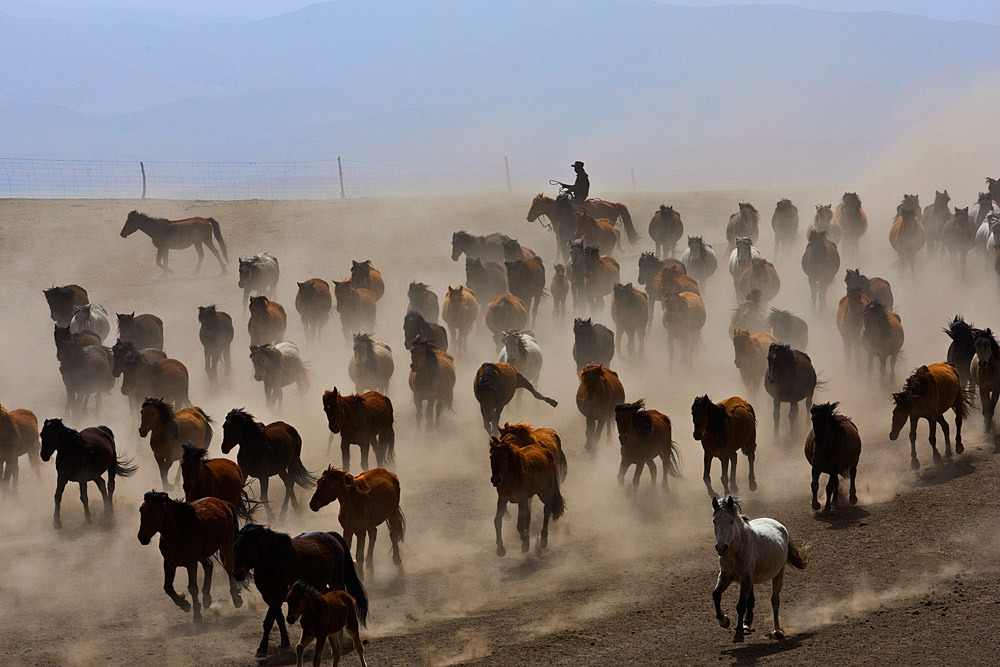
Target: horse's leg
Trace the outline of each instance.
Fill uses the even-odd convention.
[[[945,448],[946,450],[945,457],[950,459],[952,456],[951,444],[949,434],[949,428],[943,413],[936,420],[941,427],[945,442]]]
[[[819,486],[819,479],[821,472],[815,465],[812,469],[812,480],[811,485],[812,500],[811,505],[813,510],[816,511],[822,509],[817,497]]]
[[[657,467],[655,462],[655,458],[650,458],[646,463],[646,465],[649,470],[651,481],[651,488],[655,490],[658,474]],[[667,490],[667,470],[668,472],[667,463],[667,457],[661,454],[661,460],[663,467],[663,480],[662,484],[664,490]]]
[[[721,600],[722,596],[734,580],[730,575],[720,571],[716,585],[712,592],[712,596],[716,612],[716,617],[719,624],[722,628],[728,628],[730,625],[730,620],[728,616],[722,612],[721,605]]]
[[[617,478],[619,485],[624,485],[624,478],[630,464],[623,460],[622,460],[620,464]]]
[[[198,258],[194,272],[195,274],[199,274],[204,257],[204,253],[201,241],[195,241],[195,247],[198,257]]]
[[[285,495],[283,499],[281,508],[279,512],[279,519],[283,518],[286,514],[289,503],[294,499],[294,481],[290,472],[286,469],[278,474],[279,477],[285,485]],[[297,508],[297,502],[293,502],[293,509]]]
[[[61,529],[62,527],[60,516],[61,502],[63,493],[68,480],[60,475],[58,476],[56,489],[54,497],[54,509],[53,524],[55,529]]]
[[[373,565],[374,562],[373,557],[375,544],[377,536],[377,526],[368,527],[368,544],[366,557],[367,563],[367,568],[370,574],[374,568]]]
[[[361,463],[362,469],[364,471],[369,470],[369,452],[371,445],[370,441],[367,440],[360,444]]]
[[[506,512],[507,501],[498,497],[494,522],[496,538],[496,551],[498,556],[502,557],[506,555],[506,550],[503,544],[502,535],[502,525],[503,517]]]
[[[550,493],[547,498],[543,498],[540,494],[539,497],[543,503],[543,523],[541,529],[539,541],[536,548],[536,555],[541,556],[542,549],[546,549],[548,545],[548,530],[550,517],[552,512],[551,507],[552,496]]]
[[[531,514],[531,497],[528,500],[518,503],[517,530],[521,539],[522,545],[521,551],[526,554],[529,550],[529,533]]]
[[[936,432],[937,426],[936,421],[930,418],[927,418],[929,429],[929,439],[933,452],[933,460],[935,464],[940,465],[942,462],[942,458],[940,455],[936,446]]]
[[[421,426],[422,412],[422,401],[415,393],[413,399],[416,410],[416,426],[418,430]]]
[[[261,658],[266,657],[268,653],[269,636],[274,624],[275,618],[281,615],[280,605],[277,607],[269,604],[263,622],[263,634],[258,648],[256,652],[256,657]]]
[[[204,242],[205,244],[213,254],[219,263],[221,269],[224,271],[226,267],[221,256],[219,252],[215,247],[211,237],[208,237]]]
[[[779,437],[780,406],[781,402],[776,396],[773,400],[773,409],[772,413],[773,419],[774,434],[776,441]],[[789,417],[791,419],[791,411]]]
[[[204,571],[204,580],[202,588],[202,603],[205,608],[209,608],[212,603],[211,590],[211,586],[213,571],[213,566],[210,557],[200,561],[200,562]],[[196,596],[197,591],[193,594],[196,599]]]
[[[826,489],[826,500],[825,511],[828,512],[831,510],[831,505],[835,507],[839,506],[839,481],[837,473],[833,473],[828,476],[828,483]]]
[[[80,493],[80,499],[84,509],[86,523],[90,524],[92,521],[89,506],[89,501],[87,487],[87,481],[79,481]]]
[[[772,607],[774,628],[772,632],[772,637],[779,640],[784,639],[784,635],[779,623],[780,594],[783,585],[783,581],[785,570],[784,566],[772,580],[772,584],[771,603]]]
[[[342,436],[341,444],[342,464],[343,469],[347,472],[350,468],[350,443]],[[330,437],[330,443],[332,443],[333,435],[331,432]],[[329,453],[329,446],[328,451]]]
[[[168,268],[169,256],[169,249],[165,248],[162,250],[163,254],[163,261],[162,266],[164,273],[169,274],[173,272]]]
[[[596,420],[586,416],[585,445],[585,449],[589,451],[593,448],[593,432],[596,426]]]
[[[290,642],[286,628],[284,616],[281,612],[280,601],[276,609],[275,618],[277,622],[280,636],[279,648],[287,648],[290,646]]]
[[[737,614],[738,618],[733,641],[735,643],[742,643],[744,639],[747,608],[752,589],[752,579],[744,575],[740,582],[740,591],[737,606]]]
[[[856,465],[850,469],[850,486],[849,501],[851,505],[856,505],[858,501],[856,491],[856,481],[857,467]]]
[[[721,464],[722,472],[721,479],[724,490],[724,495],[729,495],[732,493],[730,489],[728,470],[729,470],[730,458],[724,455],[721,459]]]
[[[303,630],[298,642],[295,647],[296,659],[296,667],[303,667],[303,654],[306,647],[313,641],[314,637],[313,635]],[[266,656],[266,648],[263,656],[258,651],[258,657],[263,657]]]
[[[182,611],[187,612],[191,610],[191,606],[184,595],[177,593],[174,588],[174,581],[176,569],[176,565],[169,563],[165,560],[163,564],[164,572],[164,579],[163,590]]]
[[[710,480],[710,475],[712,456],[708,451],[704,451],[704,464],[703,481],[710,496],[715,497],[715,493]]]
[[[165,459],[158,456],[154,456],[159,471],[162,486],[165,491],[169,491],[173,489],[168,480],[169,462]]]
[[[94,481],[101,495],[104,502],[104,517],[109,518],[111,514],[109,510],[110,506],[108,490],[103,477],[97,476]]]
[[[915,470],[919,469],[920,465],[917,457],[915,443],[916,441],[918,418],[912,415],[910,418],[910,429],[909,436],[911,447],[911,469]]]
[[[641,473],[644,468],[644,464],[641,463],[636,464],[632,482],[634,490],[638,491],[638,487],[640,482]],[[655,482],[655,473],[653,473],[654,477]]]
[[[737,472],[738,452],[732,452],[730,463],[730,489],[733,494],[737,494],[739,491],[736,478],[737,476]]]
[[[322,634],[317,636],[316,645],[314,652],[313,667],[319,667],[322,661],[324,647],[328,637]],[[339,634],[329,641],[333,658],[333,666],[337,667],[340,660],[340,647]]]
[[[991,396],[989,410],[989,421],[987,425],[987,432],[993,432],[993,419],[996,406],[1000,397],[1000,391],[995,390],[991,392]]]
[[[789,433],[796,433],[798,426],[798,401],[791,401],[789,409]]]
[[[274,514],[269,503],[268,494],[269,480],[269,476],[264,476],[259,479],[261,491],[261,501],[264,505],[268,516],[270,520],[273,520]]]

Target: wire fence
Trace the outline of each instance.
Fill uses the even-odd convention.
[[[103,160],[70,160],[27,158],[0,158],[0,198],[143,198],[203,200],[286,199],[320,199],[436,195],[510,191],[506,160],[492,165],[449,165],[393,164],[344,159],[300,161],[190,162]]]

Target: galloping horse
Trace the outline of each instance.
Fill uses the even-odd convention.
[[[722,483],[726,494],[738,492],[736,481],[737,452],[742,451],[749,463],[749,486],[751,493],[757,489],[754,470],[756,446],[756,419],[753,407],[742,398],[733,397],[714,404],[706,394],[694,400],[691,410],[694,429],[693,437],[702,443],[704,454],[704,469],[703,480],[710,496],[715,496],[710,479],[711,462],[713,458],[719,458],[722,466]]]
[[[7,410],[0,405],[0,490],[7,491],[8,485],[13,492],[17,491],[19,472],[18,458],[24,454],[40,477],[39,434],[37,418],[31,410],[23,409]]]
[[[990,328],[976,332],[974,343],[975,354],[970,364],[971,376],[973,383],[978,389],[986,433],[993,432],[993,417],[997,403],[1000,398],[1000,346]]]
[[[625,284],[615,283],[611,307],[611,316],[616,328],[616,343],[620,352],[624,339],[628,336],[628,351],[630,355],[634,354],[636,338],[638,338],[640,355],[644,354],[646,333],[651,311],[646,294],[632,286],[632,282]]]
[[[374,331],[376,326],[376,297],[370,289],[356,287],[351,280],[346,281],[334,281],[334,293],[336,300],[336,309],[341,317],[342,330],[346,341],[351,341],[352,333]]]
[[[432,340],[439,349],[447,351],[449,346],[447,330],[442,325],[427,322],[421,314],[415,311],[408,311],[404,317],[404,346],[406,350],[410,350],[414,341],[418,336]]]
[[[256,294],[275,298],[277,285],[280,275],[280,268],[277,258],[267,252],[263,252],[248,258],[239,258],[239,275],[238,286],[244,290],[243,299],[244,309],[249,302],[251,292],[255,290]]]
[[[74,313],[75,306],[81,306],[89,304],[89,297],[87,291],[81,286],[74,284],[71,284],[59,287],[54,287],[43,290],[50,312],[50,317],[57,326],[64,327],[69,326]]]
[[[767,310],[761,303],[761,295],[759,290],[753,290],[744,296],[746,297],[732,311],[729,328],[730,332],[743,329],[752,332],[762,332],[767,326]]]
[[[886,308],[879,300],[873,300],[865,307],[861,335],[862,345],[868,354],[867,374],[871,374],[873,362],[877,356],[880,364],[880,380],[884,385],[886,380],[885,371],[886,358],[890,360],[890,370],[889,381],[893,382],[895,375],[895,365],[900,351],[904,342],[904,332],[899,315]]]
[[[271,343],[278,343],[284,340],[287,324],[287,316],[284,307],[279,303],[262,295],[250,297],[249,308],[250,316],[248,322],[248,331],[250,338],[250,345],[254,346]]]
[[[655,253],[656,257],[665,256],[670,257],[674,256],[677,243],[683,235],[684,229],[680,214],[673,207],[661,204],[658,210],[653,215],[649,224],[648,231],[650,237],[655,243]]]
[[[842,235],[842,231],[839,225],[835,220],[831,205],[815,205],[816,210],[812,230],[826,232],[829,240],[836,244],[840,242]]]
[[[140,230],[150,237],[157,252],[156,264],[166,273],[170,273],[168,266],[168,256],[170,250],[184,249],[194,245],[199,258],[194,272],[199,272],[204,256],[202,245],[206,245],[219,262],[220,268],[224,271],[228,262],[228,255],[219,224],[214,218],[195,217],[172,221],[161,218],[155,218],[134,210],[129,213],[120,234],[123,239]],[[222,257],[213,244],[212,235],[218,242],[222,253]]]
[[[350,470],[350,445],[355,444],[360,447],[362,470],[368,470],[369,448],[374,449],[378,466],[394,463],[394,417],[392,401],[386,396],[374,391],[362,394],[342,395],[335,386],[333,390],[325,392],[322,399],[323,408],[331,434],[341,434],[342,465],[344,470]]]
[[[452,252],[451,257],[453,261],[458,261],[464,253],[468,259],[478,259],[485,263],[499,263],[504,261],[504,242],[510,240],[508,236],[498,233],[494,233],[484,236],[476,236],[464,231],[457,231],[452,234]]]
[[[786,250],[793,244],[797,237],[799,222],[798,208],[788,199],[781,199],[776,205],[771,222],[775,243],[775,256],[779,258],[782,256],[782,245]]]
[[[839,303],[836,319],[837,326],[843,341],[846,359],[849,364],[856,359],[859,363],[861,359],[860,351],[861,337],[864,321],[864,312],[870,301],[857,287],[849,287],[846,296],[842,297]]]
[[[777,339],[763,330],[751,335],[747,329],[733,329],[734,363],[739,370],[743,382],[748,391],[755,393],[764,379],[768,365],[768,352],[771,345],[777,343]]]
[[[352,260],[352,266],[349,281],[355,288],[362,289],[367,289],[371,291],[377,301],[381,299],[385,291],[385,285],[381,273],[374,266],[371,260],[367,260],[360,262]]]
[[[889,238],[891,246],[897,253],[902,270],[914,273],[916,266],[916,254],[924,246],[926,236],[923,226],[917,212],[910,206],[901,206],[902,208],[891,224]]]
[[[765,258],[752,259],[750,264],[736,279],[736,289],[738,294],[745,294],[754,289],[760,289],[762,296],[762,303],[768,303],[778,294],[781,284],[778,274],[773,264]]]
[[[692,362],[692,354],[696,346],[700,346],[701,338],[701,331],[705,324],[707,315],[704,302],[698,294],[688,291],[679,292],[671,289],[664,297],[662,303],[663,308],[662,323],[667,332],[668,352],[669,361],[672,365],[676,353],[680,353],[686,365],[690,366]]]
[[[950,323],[943,330],[951,341],[947,351],[946,362],[957,369],[963,386],[972,388],[973,384],[970,365],[976,353],[975,346],[975,340],[979,333],[978,329],[964,320],[961,315],[956,315]]]
[[[110,334],[110,322],[106,309],[99,304],[92,303],[90,304],[74,306],[74,312],[69,324],[71,333],[77,334],[88,330],[98,335],[102,341]]]
[[[394,363],[390,346],[382,341],[373,338],[371,334],[365,333],[358,333],[354,335],[353,355],[349,361],[348,372],[349,376],[355,384],[355,391],[359,393],[372,390],[384,393],[388,391],[390,380],[394,372]]]
[[[330,318],[332,307],[332,297],[329,285],[326,281],[319,278],[314,278],[297,284],[298,289],[295,300],[295,308],[300,315],[307,342],[317,342],[321,340],[322,330]]]
[[[422,315],[427,322],[437,324],[440,310],[438,296],[431,290],[427,284],[421,282],[411,281],[407,292],[408,302],[407,311],[413,311]]]
[[[551,223],[546,226],[554,232],[556,240],[556,259],[568,259],[569,243],[575,238],[576,222],[576,213],[572,203],[568,197],[561,196],[554,199],[539,193],[533,200],[527,216],[528,222],[534,222],[542,216],[547,217]]]
[[[616,259],[609,256],[601,256],[598,248],[591,246],[584,246],[582,266],[583,272],[582,294],[587,299],[590,310],[596,312],[604,309],[604,297],[613,294],[614,285],[620,281],[620,266]]]
[[[838,403],[826,403],[816,405],[811,408],[812,423],[813,427],[807,437],[804,450],[806,457],[812,468],[812,510],[820,510],[820,504],[817,498],[820,474],[827,474],[829,477],[826,489],[826,500],[825,511],[830,511],[832,505],[837,507],[839,500],[839,477],[850,475],[850,490],[849,501],[851,505],[857,504],[856,481],[857,468],[862,446],[861,440],[856,426],[850,418],[837,412]]]
[[[966,267],[968,252],[974,248],[977,229],[973,220],[970,216],[968,207],[960,208],[955,207],[954,214],[948,218],[943,227],[941,242],[943,246],[952,257],[953,262],[958,266],[959,276],[964,278],[966,274]]]
[[[923,210],[922,220],[927,237],[927,244],[928,252],[933,256],[939,249],[943,249],[945,245],[942,238],[945,226],[951,216],[951,209],[949,208],[950,196],[946,190],[942,192],[935,191],[935,201]]]
[[[136,316],[134,311],[129,314],[117,313],[118,329],[118,338],[123,341],[133,343],[138,349],[163,349],[164,336],[163,331],[163,321],[158,317],[151,314],[141,314]]]
[[[432,341],[419,336],[412,344],[409,383],[416,409],[417,426],[419,427],[423,416],[428,426],[440,425],[441,414],[445,408],[452,409],[456,376],[453,358],[448,353],[438,349]],[[426,401],[426,414],[422,416],[422,408]]]
[[[747,236],[754,240],[759,239],[759,212],[752,204],[740,202],[739,205],[739,211],[731,215],[728,222],[726,230],[726,236],[729,246],[727,250],[727,255],[730,254],[735,247],[737,237],[743,236]]]
[[[314,663],[317,667],[322,658],[324,645],[331,635],[336,635],[345,630],[350,635],[362,666],[367,667],[364,655],[364,646],[359,633],[360,620],[355,601],[351,595],[343,591],[333,591],[323,592],[303,580],[298,580],[291,587],[286,598],[288,609],[287,623],[301,622],[302,632],[295,648],[297,667],[302,667],[304,649],[316,638],[316,647],[314,653]],[[335,637],[329,641],[335,664],[339,662],[341,651],[339,639]]]
[[[220,310],[213,304],[209,306],[198,306],[199,334],[199,339],[203,346],[205,361],[205,370],[208,377],[213,382],[217,379],[219,362],[222,361],[227,376],[231,369],[230,347],[234,337],[234,329],[231,316]]]
[[[189,502],[202,498],[211,497],[220,499],[230,504],[236,512],[237,517],[249,522],[256,507],[256,503],[250,499],[245,489],[246,475],[235,461],[224,458],[209,459],[206,449],[197,447],[189,443],[184,443],[181,467],[185,500]]]
[[[620,234],[611,221],[605,218],[595,218],[585,211],[578,211],[576,215],[576,225],[574,237],[583,241],[585,246],[594,246],[599,248],[601,255],[611,255],[620,244]]]
[[[488,305],[498,296],[508,293],[508,285],[505,268],[502,264],[491,262],[483,263],[480,259],[466,258],[466,285],[476,296],[481,312],[485,311]]]
[[[503,330],[520,330],[526,328],[528,321],[528,311],[523,300],[512,294],[505,294],[495,298],[488,305],[485,316],[485,323],[499,347]]]
[[[694,237],[688,236],[688,247],[681,256],[681,262],[690,276],[699,282],[704,282],[717,271],[718,262],[715,252],[710,244],[704,242],[701,236]]]
[[[499,351],[498,361],[508,363],[513,366],[533,384],[538,384],[543,361],[542,351],[536,339],[531,334],[517,330],[506,330],[502,332],[503,348]]]
[[[735,247],[730,254],[729,261],[729,271],[734,280],[751,264],[752,259],[761,257],[759,250],[754,246],[750,237],[746,236],[738,236],[735,241]]]
[[[932,446],[934,464],[941,464],[942,460],[936,446],[936,426],[940,424],[945,439],[946,457],[951,459],[951,446],[948,427],[943,415],[950,409],[955,413],[956,430],[955,441],[955,452],[961,454],[964,450],[961,434],[962,422],[969,416],[970,404],[969,395],[964,391],[956,369],[948,364],[938,363],[919,367],[907,378],[902,391],[892,394],[894,405],[889,439],[895,441],[904,425],[909,421],[910,427],[909,437],[911,445],[911,469],[916,470],[920,467],[915,448],[916,434],[919,418],[927,419],[929,427],[929,441]]]
[[[456,353],[463,353],[466,349],[468,337],[477,318],[479,310],[479,305],[473,290],[463,285],[454,288],[448,286],[442,313],[442,317],[451,330],[451,338],[456,342]]]
[[[556,408],[558,402],[539,393],[528,379],[519,372],[512,364],[503,362],[491,363],[487,362],[481,365],[476,374],[473,385],[473,392],[480,405],[484,428],[488,434],[499,433],[499,422],[503,409],[513,398],[518,389],[524,389],[537,399]]]
[[[574,343],[572,350],[573,357],[576,363],[578,373],[589,364],[605,365],[610,363],[615,353],[615,334],[604,325],[593,322],[591,318],[584,319],[576,318],[573,325]]]
[[[554,273],[550,285],[550,292],[553,298],[553,317],[557,322],[561,322],[565,314],[566,304],[566,300],[570,290],[570,284],[566,272],[566,266],[563,264],[554,264]]]
[[[250,356],[254,369],[254,379],[263,383],[266,402],[269,407],[280,406],[283,398],[283,388],[292,384],[296,384],[300,395],[304,395],[310,387],[309,373],[306,363],[302,360],[296,345],[290,342],[282,342],[277,344],[250,345]]]
[[[828,239],[826,231],[810,230],[806,249],[801,260],[801,265],[808,278],[812,305],[819,310],[825,310],[827,290],[834,279],[840,267],[840,258],[835,241]]]
[[[612,424],[615,420],[615,407],[625,402],[625,391],[617,373],[599,364],[590,363],[579,372],[580,382],[576,396],[576,403],[579,411],[586,419],[586,437],[585,448],[590,451],[600,438],[601,430],[605,429],[607,439],[611,437]]]
[[[655,410],[646,410],[644,399],[638,401],[620,404],[615,407],[615,418],[621,446],[621,460],[618,475],[618,483],[623,486],[625,475],[630,465],[635,465],[633,480],[633,488],[638,487],[642,471],[645,466],[649,469],[652,485],[655,486],[657,473],[655,458],[659,457],[663,468],[662,487],[667,490],[669,476],[678,477],[679,452],[676,443],[672,441],[672,426],[669,417]]]
[[[139,431],[140,437],[150,436],[150,447],[159,470],[163,488],[168,490],[172,488],[168,481],[169,468],[174,461],[181,461],[183,454],[183,444],[190,444],[201,449],[208,449],[213,433],[211,418],[200,408],[196,407],[174,410],[173,406],[159,398],[146,398],[141,407]],[[176,477],[181,475],[180,466]]]
[[[791,430],[796,428],[799,401],[805,400],[807,410],[811,410],[814,391],[817,385],[817,377],[810,358],[806,353],[793,349],[787,344],[773,343],[768,350],[768,365],[764,383],[765,389],[773,398],[773,418],[775,439],[779,436],[780,404],[786,402],[790,404],[788,420]]]
[[[845,276],[845,282],[847,289],[855,288],[859,289],[870,301],[874,300],[878,300],[890,310],[892,310],[894,305],[894,298],[891,286],[889,282],[883,278],[879,277],[874,277],[870,278],[860,273],[860,269],[848,269]]]

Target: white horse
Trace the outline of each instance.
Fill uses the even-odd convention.
[[[250,347],[250,357],[254,367],[254,379],[264,383],[265,398],[268,407],[280,407],[282,400],[282,388],[296,383],[301,396],[308,391],[310,384],[308,371],[296,345],[290,342],[281,342],[276,344],[267,344]]]
[[[996,230],[1000,222],[1000,212],[989,212],[977,230],[976,237],[976,247],[985,252],[989,258],[992,258],[995,250],[996,242]]]
[[[78,305],[74,307],[74,314],[70,323],[70,331],[74,334],[84,331],[90,331],[98,335],[102,341],[109,335],[111,329],[108,315],[104,307],[99,304],[92,303],[87,305]]]
[[[543,361],[542,351],[536,339],[530,334],[516,330],[504,330],[502,334],[503,346],[500,351],[498,361],[510,363],[534,385],[538,384]]]
[[[355,333],[354,337],[353,356],[349,362],[349,376],[355,384],[355,391],[359,394],[372,390],[385,394],[388,390],[391,377],[394,371],[394,363],[390,346],[366,333]]]
[[[736,237],[736,248],[731,252],[729,260],[729,271],[734,279],[740,275],[746,267],[750,265],[753,259],[759,259],[761,255],[757,247],[753,245],[751,237]]]
[[[740,592],[737,607],[738,619],[733,642],[742,643],[744,635],[751,633],[755,602],[753,586],[770,580],[772,584],[771,601],[774,625],[772,636],[776,639],[785,638],[779,622],[780,595],[786,564],[802,570],[806,565],[806,555],[790,540],[787,529],[780,523],[769,518],[750,519],[742,513],[740,505],[731,495],[721,502],[712,497],[713,519],[720,570],[716,586],[712,593],[717,619],[722,628],[730,627],[730,619],[721,609],[721,596],[732,583],[739,582]]]
[[[717,256],[711,245],[704,242],[702,237],[692,237],[688,236],[688,247],[681,256],[681,261],[689,275],[700,283],[704,283],[717,269],[718,265]]]
[[[263,252],[248,258],[239,258],[239,279],[238,286],[244,290],[243,302],[245,310],[248,304],[251,291],[274,299],[276,295],[276,289],[280,273],[278,261],[274,256],[267,252]]]

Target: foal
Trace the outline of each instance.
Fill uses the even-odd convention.
[[[367,667],[364,655],[364,648],[359,633],[359,616],[354,599],[346,591],[331,591],[323,593],[300,578],[292,586],[286,598],[288,609],[287,621],[291,624],[301,619],[302,634],[295,648],[297,667],[302,667],[304,649],[315,637],[317,641],[313,661],[314,667],[321,665],[324,645],[328,638],[346,629],[352,640],[363,667]],[[340,642],[335,638],[329,641],[334,660],[334,666],[338,665],[340,658]]]

